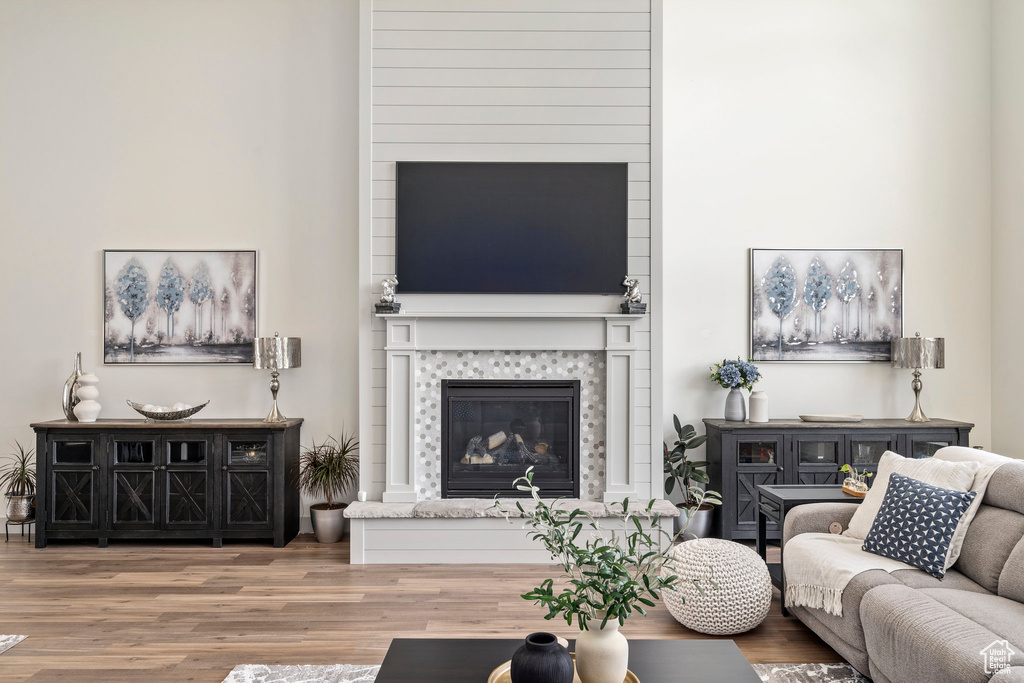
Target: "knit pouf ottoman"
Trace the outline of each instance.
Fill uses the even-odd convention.
[[[772,597],[772,583],[766,564],[754,550],[734,542],[720,539],[704,538],[682,542],[669,551],[669,560],[662,570],[663,575],[676,574],[678,590],[664,589],[662,596],[672,616],[683,625],[700,633],[716,635],[738,634],[756,628],[767,617]],[[701,590],[694,585],[695,579]]]

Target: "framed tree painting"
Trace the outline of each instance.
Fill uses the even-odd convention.
[[[758,361],[809,361],[842,362],[891,361],[890,340],[903,336],[903,255],[901,249],[750,249],[751,294],[750,357]]]
[[[256,251],[196,251],[104,250],[104,364],[164,364],[227,363],[252,364],[257,310]]]

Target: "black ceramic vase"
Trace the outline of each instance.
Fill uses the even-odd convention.
[[[574,665],[568,650],[559,643],[554,633],[538,632],[528,635],[524,644],[517,649],[511,660],[511,683],[572,683],[574,675]]]

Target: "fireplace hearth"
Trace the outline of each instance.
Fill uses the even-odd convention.
[[[511,482],[533,466],[535,484],[541,488],[543,497],[580,497],[580,382],[575,380],[446,380],[442,382],[441,461],[441,492],[443,498],[529,495],[515,489]]]

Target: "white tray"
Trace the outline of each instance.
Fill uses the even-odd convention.
[[[861,422],[864,416],[857,414],[810,414],[808,415],[799,415],[800,419],[807,422]]]

